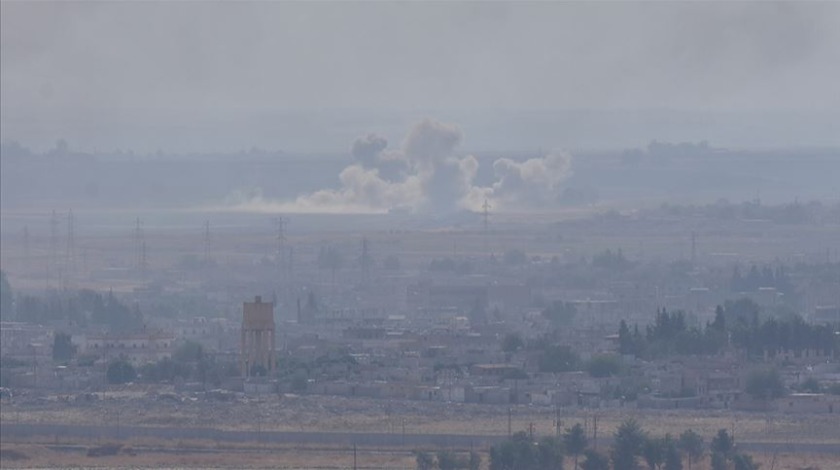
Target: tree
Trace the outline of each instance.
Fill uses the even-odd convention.
[[[13,310],[14,306],[13,297],[13,292],[10,284],[7,279],[5,272],[0,269],[0,319],[7,321],[14,319]]]
[[[710,446],[710,450],[714,453],[718,453],[726,457],[728,457],[734,449],[734,438],[730,436],[726,429],[720,429],[716,435],[712,440]]]
[[[539,448],[525,432],[517,432],[513,436],[497,445],[492,446],[490,450],[490,470],[534,470],[541,469],[540,464],[541,453]]]
[[[578,456],[588,447],[588,441],[583,427],[579,422],[570,428],[566,429],[563,438],[567,452],[574,456],[574,470],[577,470],[578,462]]]
[[[504,338],[502,344],[502,351],[509,353],[515,352],[520,349],[524,346],[524,342],[519,334],[513,333],[508,333]]]
[[[664,456],[665,448],[664,443],[661,439],[653,438],[647,438],[643,445],[642,454],[650,470],[658,470],[664,460]]]
[[[719,332],[726,332],[726,322],[723,307],[717,305],[715,312],[715,316],[714,321],[708,326],[712,329]]]
[[[202,360],[204,356],[204,353],[202,345],[196,342],[188,340],[177,348],[172,355],[173,360],[181,362],[198,362]]]
[[[469,470],[479,470],[481,467],[481,457],[479,453],[474,451],[470,451],[468,465]]]
[[[580,358],[569,346],[561,345],[551,346],[545,349],[539,360],[539,370],[542,372],[563,372],[579,370]]]
[[[563,461],[564,455],[562,441],[553,437],[545,437],[539,441],[537,448],[537,468],[541,470],[562,470],[563,466]]]
[[[739,326],[749,326],[758,322],[758,318],[761,308],[759,305],[749,298],[742,298],[734,301],[728,300],[724,303],[723,309],[727,321],[726,322],[730,327]]]
[[[451,451],[446,450],[442,450],[437,453],[437,465],[440,470],[454,470],[460,468],[460,464],[459,460],[455,454]]]
[[[735,453],[731,459],[734,465],[734,470],[756,470],[759,468],[759,464],[755,462],[751,456],[747,454],[743,453]]]
[[[76,352],[76,346],[71,341],[71,337],[69,334],[62,332],[57,332],[54,337],[52,352],[53,361],[62,362],[71,360]]]
[[[629,355],[636,354],[636,350],[634,342],[632,336],[632,334],[625,320],[622,319],[620,323],[619,330],[619,353],[623,355]]]
[[[609,354],[595,356],[587,363],[587,370],[592,377],[608,377],[619,374],[621,368],[621,364],[619,359],[617,356]]]
[[[711,452],[711,470],[728,470],[727,465],[727,460],[726,456],[719,452]]]
[[[665,441],[665,447],[664,466],[665,470],[682,470],[682,456],[677,443],[670,436],[666,436]]]
[[[168,357],[164,358],[154,363],[148,363],[141,366],[139,374],[143,381],[153,383],[170,382],[178,378],[188,379],[192,374],[192,367],[188,364],[178,361],[174,361]]]
[[[784,385],[777,370],[773,369],[761,370],[752,372],[748,377],[746,383],[746,392],[755,399],[764,400],[769,400],[778,398],[784,395],[785,391]]]
[[[290,387],[292,391],[298,393],[306,391],[309,383],[306,369],[301,369],[294,372],[291,378]]]
[[[802,382],[802,383],[799,387],[801,391],[811,393],[821,393],[821,387],[818,381],[815,378],[811,377]]]
[[[585,459],[581,464],[581,470],[610,470],[609,461],[606,456],[592,449],[590,449],[585,451]]]
[[[568,302],[555,301],[543,310],[542,315],[556,325],[561,326],[567,325],[572,322],[577,313],[577,309],[574,303]]]
[[[631,267],[633,263],[627,260],[624,256],[621,247],[615,253],[608,249],[600,253],[593,255],[592,260],[592,265],[596,267],[613,270],[623,270]]]
[[[434,469],[435,465],[434,457],[430,454],[426,452],[416,452],[416,470],[430,470]]]
[[[120,359],[109,363],[106,373],[106,378],[109,384],[122,384],[132,382],[136,377],[136,372],[133,366],[127,361],[123,359]]]
[[[637,468],[636,457],[641,454],[646,440],[646,436],[644,432],[637,422],[632,419],[628,419],[621,424],[614,434],[614,443],[612,455],[613,464],[615,470],[634,470]]]
[[[697,433],[690,429],[682,433],[679,438],[679,446],[686,454],[688,458],[688,466],[690,470],[692,465],[693,461],[698,461],[702,458],[704,451],[704,445],[703,438]]]

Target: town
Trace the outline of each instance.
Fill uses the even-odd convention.
[[[444,228],[352,230],[315,238],[304,220],[295,234],[295,217],[250,216],[270,220],[257,232],[213,231],[213,224],[152,234],[139,220],[121,236],[113,234],[87,249],[84,263],[77,253],[86,244],[72,213],[49,215],[43,225],[57,227],[45,247],[21,237],[3,244],[30,243],[3,262],[16,275],[4,275],[2,339],[3,422],[100,425],[118,415],[125,434],[133,427],[158,426],[253,429],[282,430],[507,435],[522,431],[555,435],[577,419],[596,440],[595,418],[600,414],[602,439],[632,413],[672,413],[689,418],[707,417],[707,433],[730,427],[732,412],[746,423],[773,415],[787,443],[790,421],[825,428],[826,438],[836,439],[832,425],[840,408],[838,309],[840,273],[836,244],[838,208],[816,204],[767,206],[755,202],[723,207],[664,207],[625,214],[613,212],[525,223],[514,217],[486,212],[464,214]],[[340,424],[310,409],[287,414],[299,406],[345,407],[359,414]],[[388,227],[398,215],[370,216],[372,226]],[[739,433],[740,439],[763,441],[764,427]],[[810,233],[808,243],[790,236],[804,229]],[[799,215],[796,223],[783,221],[792,211]],[[677,419],[667,431],[678,436]]]
[[[62,469],[92,468],[358,470],[840,470],[840,2],[640,1],[170,1],[0,0],[0,469]]]

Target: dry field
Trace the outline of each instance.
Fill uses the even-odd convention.
[[[154,468],[163,469],[186,468],[264,468],[287,469],[353,469],[354,457],[352,448],[318,448],[245,445],[220,448],[214,443],[186,442],[123,442],[123,449],[117,456],[87,457],[87,450],[98,445],[57,446],[53,443],[41,443],[34,441],[23,443],[1,443],[0,467],[4,469],[23,468]],[[840,470],[840,460],[836,455],[770,454],[759,453],[752,455],[763,470]],[[356,463],[358,468],[375,469],[412,469],[416,467],[413,449],[372,449],[359,447],[356,452]],[[709,470],[709,459],[691,465],[694,470]],[[488,469],[488,454],[482,449],[481,454],[484,469]],[[571,462],[567,459],[566,467],[571,468]]]
[[[555,410],[549,407],[480,405],[322,396],[270,396],[226,402],[200,400],[177,402],[146,397],[144,392],[109,393],[93,403],[66,403],[50,400],[36,404],[26,404],[16,400],[4,403],[0,411],[0,419],[7,423],[42,423],[171,427],[200,427],[240,431],[357,432],[379,433],[503,435],[507,433],[509,408],[512,432],[526,430],[532,425],[536,434],[552,434],[555,429]],[[736,439],[751,442],[840,444],[840,427],[833,416],[741,413],[718,411],[668,411],[621,409],[583,411],[559,409],[562,428],[580,422],[593,434],[592,419],[597,416],[598,436],[609,436],[624,419],[634,418],[652,435],[678,434],[687,429],[692,429],[709,438],[721,427],[735,432]]]
[[[197,401],[174,402],[153,400],[138,392],[125,391],[106,395],[104,399],[88,404],[69,404],[49,401],[35,405],[9,401],[0,408],[0,418],[5,423],[39,423],[171,427],[206,427],[227,430],[386,433],[402,433],[427,434],[505,435],[508,423],[508,406],[497,406],[310,396],[265,397],[224,403]],[[120,442],[133,450],[135,455],[125,453],[108,457],[87,457],[86,450],[104,443],[84,438],[46,438],[3,439],[3,468],[210,468],[352,468],[352,449],[332,446],[295,446],[261,443],[234,443],[192,440],[132,439]],[[816,443],[840,446],[840,430],[835,417],[700,411],[675,412],[627,410],[561,411],[560,417],[563,428],[579,422],[585,425],[589,434],[593,433],[593,417],[597,416],[597,436],[610,436],[619,422],[633,417],[652,435],[678,434],[690,427],[704,436],[707,442],[718,429],[725,428],[735,432],[736,441],[748,443]],[[840,469],[840,455],[776,454],[769,452],[753,453],[764,469]],[[368,468],[414,468],[412,448],[373,449],[360,447],[357,452],[358,466]],[[532,423],[535,434],[542,435],[554,433],[554,409],[515,405],[510,411],[512,431],[527,430]],[[27,456],[26,460],[9,460],[9,450]],[[707,463],[692,468],[704,470]]]

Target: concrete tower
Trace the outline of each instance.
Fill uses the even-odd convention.
[[[243,317],[241,333],[241,343],[240,366],[243,376],[247,377],[253,375],[259,368],[267,374],[274,370],[276,365],[274,356],[275,350],[275,337],[274,304],[270,302],[262,302],[261,296],[256,296],[255,302],[244,302],[243,307]]]

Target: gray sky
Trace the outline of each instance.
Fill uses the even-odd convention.
[[[1,137],[44,148],[61,136],[82,149],[123,147],[146,151],[161,148],[179,151],[247,148],[253,145],[301,150],[348,149],[353,137],[369,131],[395,138],[406,131],[405,121],[392,128],[378,121],[379,111],[408,120],[440,110],[436,118],[461,118],[468,145],[536,146],[551,142],[551,127],[539,136],[513,132],[506,145],[487,124],[486,113],[501,109],[518,111],[568,109],[622,110],[671,109],[715,114],[739,112],[802,116],[814,130],[791,134],[790,143],[838,143],[838,127],[831,121],[840,114],[840,3],[683,3],[679,2],[495,3],[409,3],[173,2],[2,2]],[[603,136],[606,145],[627,143],[617,136]],[[639,140],[657,137],[648,128]],[[762,145],[760,134],[746,143]]]

